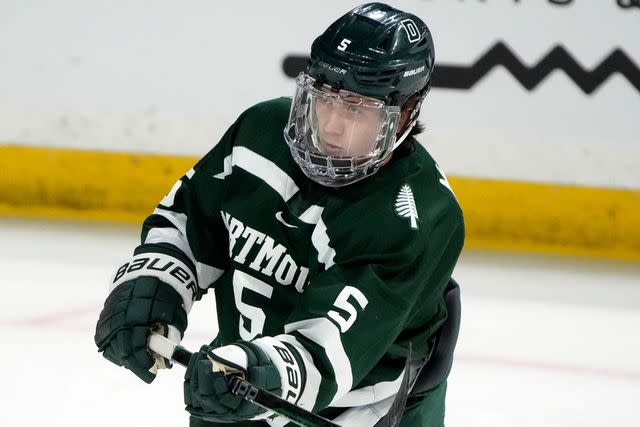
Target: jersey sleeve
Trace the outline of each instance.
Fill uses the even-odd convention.
[[[190,170],[174,184],[172,188],[143,223],[140,245],[134,250],[134,259],[155,256],[161,257],[165,262],[183,266],[188,269],[183,278],[189,275],[195,279],[187,285],[186,280],[171,283],[183,296],[185,307],[188,312],[194,300],[199,300],[224,272],[229,265],[227,231],[224,226],[220,212],[220,205],[225,189],[225,178],[231,171],[231,155],[235,136],[242,120],[241,117],[229,128],[216,146]],[[186,293],[184,286],[190,287]]]
[[[369,237],[375,244],[367,246],[364,237],[361,242],[356,234],[352,240],[362,249],[353,255],[339,258],[322,273],[313,279],[303,294],[295,311],[291,314],[285,327],[285,334],[256,340],[265,348],[279,345],[281,354],[285,349],[293,356],[276,358],[279,362],[290,365],[287,378],[301,377],[301,385],[285,392],[301,394],[295,402],[305,408],[316,411],[329,407],[363,407],[394,396],[400,387],[408,345],[411,341],[414,355],[423,356],[428,350],[427,340],[447,317],[442,295],[462,248],[464,237],[464,227],[461,214],[456,203],[455,208],[442,213],[429,229],[418,234],[402,233],[393,236]]]

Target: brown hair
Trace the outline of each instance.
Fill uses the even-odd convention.
[[[415,114],[419,114],[419,109],[424,98],[427,92],[421,92],[413,95],[406,100],[402,107],[400,121],[401,125],[399,134],[402,134],[413,119],[411,116],[415,109],[418,108]],[[425,126],[421,121],[417,121],[405,139],[394,151],[399,157],[409,154],[415,150],[415,137],[425,131]]]

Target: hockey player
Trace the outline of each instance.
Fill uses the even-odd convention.
[[[345,426],[373,426],[385,415],[399,389],[410,344],[415,357],[424,360],[432,353],[436,335],[448,317],[444,293],[463,245],[464,228],[461,210],[441,169],[416,139],[418,112],[429,90],[434,61],[433,41],[425,22],[415,16],[379,3],[362,5],[343,15],[312,43],[309,69],[297,77],[294,99],[282,98],[260,103],[241,114],[214,148],[175,184],[143,225],[142,240],[130,261],[118,269],[97,324],[95,342],[108,360],[125,367],[149,384],[154,380],[154,360],[146,347],[150,330],[160,324],[169,338],[179,342],[187,326],[187,312],[211,288],[215,293],[219,331],[214,342],[193,354],[185,375],[184,396],[192,426],[283,426],[288,422],[228,392],[223,372],[212,371],[212,361],[243,371],[249,382]],[[409,395],[401,426],[443,426],[447,370],[434,384]]]

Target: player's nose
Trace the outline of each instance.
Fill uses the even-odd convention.
[[[341,135],[344,130],[344,118],[339,108],[333,106],[328,109],[325,115],[322,126],[325,133],[332,135]]]

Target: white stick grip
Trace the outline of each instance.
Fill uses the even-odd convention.
[[[156,355],[156,364],[151,368],[155,374],[158,369],[166,368],[164,365],[159,359],[165,358],[171,360],[176,358],[176,349],[180,348],[184,354],[184,350],[177,344],[157,332],[152,331],[148,340],[148,347],[150,351]],[[225,365],[209,357],[212,363],[212,368],[213,372],[223,372],[225,375],[235,373],[239,373],[241,371]],[[177,363],[185,364],[185,361],[176,360],[179,362]],[[186,356],[190,357],[190,353]]]
[[[148,344],[148,348],[153,352],[167,359],[171,359],[173,355],[175,348],[177,344],[171,341],[167,338],[162,335],[155,332],[152,332],[149,337]]]

